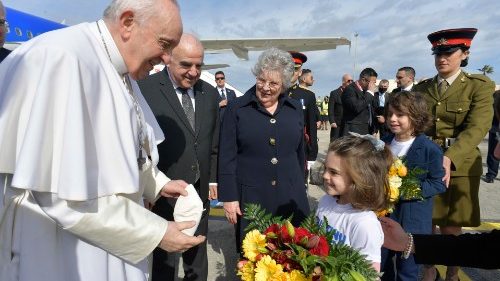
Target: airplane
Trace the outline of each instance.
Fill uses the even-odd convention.
[[[6,7],[5,6],[6,11],[7,31],[5,40],[6,42],[4,47],[11,50],[18,46],[19,44],[45,32],[66,27],[66,25],[52,21],[39,17]]]
[[[205,53],[211,54],[215,54],[231,50],[237,57],[243,60],[249,60],[248,51],[260,51],[271,47],[275,47],[287,51],[313,51],[334,49],[338,46],[342,45],[346,45],[350,46],[351,42],[347,38],[341,37],[308,37],[306,38],[251,38],[229,39],[200,39],[205,49]],[[6,48],[12,49],[21,43],[26,41],[42,33],[57,29],[66,27],[65,24],[59,23],[13,9],[6,7],[6,18],[8,23],[8,27],[6,39]]]
[[[337,46],[346,45],[350,46],[351,42],[347,38],[341,37],[305,37],[301,38],[251,38],[229,39],[200,39],[205,49],[205,54],[217,54],[223,52],[232,51],[240,60],[249,60],[248,51],[261,51],[271,47],[275,47],[287,51],[312,51],[336,49]],[[66,27],[68,26],[64,24],[56,22],[40,17],[10,8],[5,7],[6,11],[7,29],[5,48],[12,50],[24,42],[42,33]],[[210,65],[204,65],[201,79],[215,86],[214,75],[205,70],[228,67],[228,64],[212,64]],[[243,95],[242,93],[227,83],[228,87],[236,90],[237,96]],[[155,68],[152,72],[156,72],[163,67],[159,65],[159,68]]]

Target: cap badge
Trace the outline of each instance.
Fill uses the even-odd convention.
[[[437,43],[437,45],[446,45],[448,44],[448,40],[445,38],[441,38]]]

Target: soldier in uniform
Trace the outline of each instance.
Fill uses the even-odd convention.
[[[290,52],[295,64],[294,74],[291,81],[293,85],[289,90],[289,96],[294,99],[298,100],[301,104],[304,114],[304,122],[305,126],[304,130],[305,146],[305,152],[307,163],[305,177],[307,183],[308,171],[317,158],[318,150],[317,127],[317,123],[319,120],[319,111],[316,104],[316,95],[311,91],[298,85],[297,81],[302,72],[302,65],[307,61],[307,57],[303,54],[299,52]]]
[[[462,226],[470,226],[474,227],[480,225],[480,213],[478,192],[482,170],[482,163],[480,151],[477,147],[488,131],[490,124],[484,120],[491,120],[493,115],[492,106],[492,95],[495,85],[489,78],[483,75],[466,73],[460,69],[467,65],[471,42],[478,29],[464,28],[462,29],[451,29],[438,31],[428,35],[429,40],[432,44],[432,49],[438,74],[434,77],[423,81],[417,85],[414,90],[425,93],[425,97],[429,108],[433,116],[433,126],[426,134],[443,148],[444,152],[443,164],[445,171],[445,175],[443,179],[448,187],[447,191],[435,197],[433,213],[433,224],[438,225],[442,234],[460,234]],[[458,267],[448,267],[446,280],[458,280]],[[437,273],[433,266],[427,266],[424,276],[424,280],[434,280]]]

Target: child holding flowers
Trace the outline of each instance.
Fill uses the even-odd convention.
[[[337,139],[330,144],[325,161],[323,177],[327,194],[320,199],[316,215],[319,220],[323,222],[325,217],[329,225],[336,230],[335,242],[349,245],[364,254],[376,270],[380,272],[381,252],[381,247],[383,243],[383,234],[380,223],[374,211],[386,209],[388,201],[388,181],[387,172],[392,162],[392,154],[382,141],[376,139],[370,135],[361,136],[356,134]]]
[[[447,190],[442,180],[444,173],[442,160],[443,154],[440,147],[426,137],[423,133],[428,127],[430,122],[430,117],[424,97],[420,93],[403,91],[391,95],[386,106],[386,122],[392,134],[383,139],[389,145],[394,157],[400,158],[399,166],[406,167],[405,171],[396,171],[403,177],[407,172],[418,168],[421,172],[417,176],[421,192],[420,198],[399,198],[390,217],[400,223],[406,232],[417,234],[432,234],[432,197]],[[405,256],[399,253],[382,248],[382,280],[418,280],[419,267],[414,260],[413,255]],[[393,255],[398,257],[396,261],[396,272],[394,272]]]

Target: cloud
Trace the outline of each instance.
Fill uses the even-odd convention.
[[[417,78],[434,76],[436,72],[427,36],[431,32],[446,28],[469,27],[477,27],[479,31],[472,44],[471,57],[467,71],[478,73],[477,69],[486,64],[492,65],[496,72],[489,76],[500,83],[500,57],[498,53],[500,49],[500,12],[497,1],[481,0],[448,1],[420,0],[387,0],[381,1],[363,0],[351,1],[329,0],[305,1],[291,0],[287,1],[271,0],[239,1],[222,0],[218,1],[199,1],[179,0],[185,30],[196,34],[203,38],[279,37],[332,36],[340,36],[352,39],[352,47],[342,46],[335,50],[306,53],[310,60],[304,66],[313,70],[316,82],[312,89],[320,96],[326,95],[333,89],[338,87],[343,73],[350,73],[356,78],[363,67],[373,67],[379,74],[379,78],[393,79],[399,67],[408,65],[416,68]],[[73,24],[83,21],[92,21],[100,17],[109,0],[68,1],[62,0],[4,0],[4,5],[59,21],[66,19],[67,23]],[[250,87],[255,80],[250,71],[259,53],[250,53],[250,61],[240,61],[231,53],[219,55],[206,55],[206,63],[228,63],[232,67],[224,69],[230,82],[244,91]],[[354,33],[359,34],[355,43]]]

